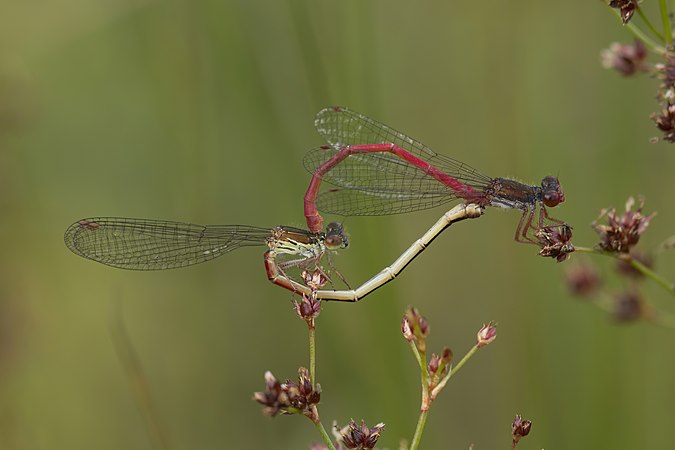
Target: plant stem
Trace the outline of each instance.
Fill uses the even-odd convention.
[[[452,366],[445,377],[441,380],[431,393],[431,400],[435,399],[436,397],[444,387],[452,376],[461,369],[464,364],[476,353],[479,348],[476,344],[470,350],[460,361],[456,366]]]
[[[479,348],[478,345],[474,345],[460,361],[457,365],[453,367],[447,376],[449,378],[461,369],[464,364],[476,353]]]
[[[320,421],[314,423],[317,429],[320,433],[322,437],[329,450],[336,450],[334,445],[333,444],[329,435],[328,434]]]
[[[315,328],[313,324],[310,324],[309,327],[309,372],[312,385],[313,388],[316,388],[316,357],[315,334]]]
[[[638,14],[650,30],[659,40],[664,41],[664,37],[656,28],[648,18],[644,12],[643,11],[639,6],[637,10]]]
[[[656,273],[639,261],[634,258],[630,257],[628,260],[633,267],[641,272],[645,276],[650,278],[657,283],[663,287],[673,295],[675,295],[675,285],[669,282]]]
[[[601,255],[628,262],[637,270],[647,277],[650,278],[672,295],[675,296],[675,285],[662,277],[652,270],[634,258],[627,254],[619,255],[615,253],[606,251],[583,247],[575,247],[577,252],[582,252]]]
[[[645,35],[640,28],[639,28],[632,23],[625,24],[625,26],[635,37],[639,39],[654,52],[663,55],[666,53],[666,49],[650,38]],[[612,9],[619,19],[621,20],[621,16],[619,11],[615,9]]]
[[[672,33],[669,14],[667,0],[659,0],[660,9],[663,27],[664,29],[665,45],[668,47],[672,46],[673,41],[672,37]]]
[[[419,366],[421,371],[424,372],[426,368],[425,364],[422,359],[422,357],[419,352],[416,345],[415,345],[414,341],[410,341],[408,345],[412,348],[411,349],[414,354]]]
[[[429,411],[421,410],[420,415],[418,419],[417,425],[413,439],[409,448],[409,450],[417,450],[419,445],[424,428],[428,412]]]

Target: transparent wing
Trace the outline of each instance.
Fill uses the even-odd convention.
[[[333,194],[336,190],[324,193],[319,209],[345,215],[374,215],[376,210],[384,210],[391,214],[431,208],[459,197],[456,193],[420,168],[390,152],[352,154],[325,174],[323,179],[343,189],[368,192],[368,195],[357,195],[361,199],[358,203],[344,201],[345,194]],[[364,115],[342,107],[331,107],[318,112],[315,124],[317,130],[330,145],[316,148],[308,152],[304,159],[305,168],[311,173],[345,147],[351,145],[393,143],[464,184],[481,191],[490,183],[491,179],[465,164],[434,152],[423,144],[395,130]],[[371,206],[367,199],[376,203]],[[448,197],[440,201],[441,196]]]
[[[157,220],[107,217],[82,219],[67,228],[64,237],[65,245],[76,254],[103,264],[124,269],[141,270],[160,270],[187,266],[207,261],[244,246],[256,246],[265,245],[267,239],[272,233],[273,229],[240,225],[218,225],[210,226]]]
[[[455,199],[453,195],[434,193],[407,193],[364,190],[338,189],[333,189],[320,193],[316,201],[317,209],[325,213],[349,216],[390,215],[411,212],[436,207]]]

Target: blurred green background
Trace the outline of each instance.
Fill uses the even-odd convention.
[[[330,104],[346,105],[416,137],[439,152],[463,160],[487,174],[537,182],[546,174],[559,174],[568,201],[551,213],[575,225],[575,243],[590,246],[597,239],[588,225],[604,206],[622,207],[628,195],[646,195],[646,211],[659,211],[641,245],[648,249],[673,233],[673,146],[647,143],[656,132],[647,116],[655,109],[655,81],[647,76],[629,81],[599,67],[599,50],[629,36],[602,2],[412,2],[403,0],[281,1],[96,0],[7,1],[0,8],[0,240],[0,449],[148,449],[153,445],[110,334],[117,304],[151,390],[164,434],[172,449],[301,449],[320,439],[310,422],[300,417],[265,418],[250,396],[263,388],[263,372],[271,370],[280,378],[294,378],[298,367],[307,364],[306,326],[291,311],[291,294],[266,282],[261,248],[243,249],[213,262],[180,270],[150,273],[116,270],[76,257],[63,246],[62,231],[76,219],[100,215],[159,218],[206,223],[303,226],[302,197],[310,176],[302,167],[303,153],[322,142],[312,127],[315,112]],[[518,214],[490,209],[481,220],[461,223],[446,232],[394,282],[357,304],[327,304],[318,322],[318,377],[324,389],[320,411],[325,425],[352,419],[388,424],[379,445],[396,449],[400,438],[412,438],[419,405],[418,371],[399,330],[405,305],[416,305],[432,322],[431,351],[450,345],[458,357],[470,348],[483,321],[498,320],[500,337],[454,378],[431,410],[422,448],[509,448],[511,420],[518,412],[535,423],[522,449],[675,448],[674,332],[646,324],[617,326],[600,310],[568,296],[563,281],[563,270],[582,259],[578,254],[562,265],[536,256],[537,248],[512,242]],[[352,246],[333,259],[354,286],[382,268],[440,217],[443,208],[403,216],[346,219]],[[675,263],[672,253],[659,261],[658,272],[673,278]],[[659,305],[672,307],[672,299],[651,286],[645,292]],[[598,261],[611,278],[611,261]]]

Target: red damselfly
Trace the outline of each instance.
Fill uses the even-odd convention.
[[[304,200],[304,209],[309,229],[313,231],[321,229],[323,220],[318,211],[346,216],[395,214],[432,208],[457,199],[483,207],[490,206],[522,210],[522,215],[515,233],[515,241],[540,244],[540,240],[533,234],[544,227],[547,220],[562,226],[562,222],[548,216],[546,207],[554,207],[563,202],[565,197],[558,179],[552,176],[544,177],[540,186],[530,186],[511,179],[487,177],[464,163],[436,153],[420,142],[366,116],[343,107],[328,107],[317,114],[315,127],[330,145],[318,147],[307,153],[304,160],[305,166],[313,175]],[[322,178],[338,187],[318,194]],[[539,204],[539,215],[536,225],[532,224]]]

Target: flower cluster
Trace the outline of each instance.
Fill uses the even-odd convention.
[[[342,442],[347,449],[358,450],[369,450],[374,448],[385,426],[384,423],[379,423],[370,429],[362,420],[360,427],[354,420],[350,420],[349,424],[343,429],[339,430],[342,440]]]
[[[495,340],[497,336],[497,332],[496,325],[492,320],[486,324],[484,324],[477,334],[477,341],[476,346],[479,348],[483,347],[491,343]]]
[[[316,296],[316,291],[322,288],[329,280],[326,274],[319,267],[312,272],[305,270],[302,273],[303,282],[311,289],[311,294],[302,294],[301,300],[293,302],[294,308],[299,317],[306,321],[310,328],[314,328],[314,322],[321,311],[321,301]]]
[[[409,344],[421,369],[422,391],[422,400],[421,411],[425,412],[429,410],[433,402],[443,389],[450,378],[478,349],[492,343],[496,337],[496,325],[491,321],[481,327],[477,334],[477,341],[472,349],[458,364],[454,372],[452,367],[453,351],[448,347],[444,347],[439,354],[433,353],[427,362],[427,345],[426,341],[430,331],[428,322],[419,312],[416,308],[409,307],[402,320],[402,334]]]
[[[565,274],[566,283],[570,292],[574,295],[582,297],[590,296],[594,294],[601,284],[600,276],[595,267],[589,264],[580,264],[569,268]]]
[[[554,258],[558,262],[562,262],[570,258],[570,254],[576,250],[571,242],[572,234],[572,228],[566,224],[546,226],[541,228],[536,231],[535,236],[538,240],[541,248],[539,255],[541,256]]]
[[[672,30],[661,33],[657,30],[645,14],[641,14],[642,21],[646,27],[644,31],[631,22],[630,26],[634,35],[639,38],[632,44],[612,43],[610,48],[602,51],[601,56],[602,65],[606,68],[615,70],[623,76],[630,76],[641,73],[649,72],[652,76],[660,81],[656,97],[659,103],[659,111],[649,115],[662,134],[661,138],[653,138],[651,142],[665,141],[675,144],[675,54],[673,50],[673,41]],[[611,0],[607,6],[617,9],[624,25],[628,24],[636,11],[640,8],[638,0]],[[661,7],[661,19],[667,30],[671,29],[672,14],[667,8]],[[650,51],[662,61],[653,65],[646,61]]]
[[[310,327],[314,327],[314,319],[321,313],[321,301],[313,295],[302,294],[301,301],[293,301],[294,308],[299,317],[306,321]]]
[[[526,436],[530,433],[531,429],[532,422],[529,420],[525,420],[519,415],[517,415],[512,423],[512,449],[514,449],[522,437]]]
[[[604,68],[615,70],[624,76],[631,76],[643,72],[648,72],[651,66],[645,62],[648,54],[645,46],[640,40],[636,40],[631,44],[612,43],[609,48],[601,51],[601,61]]]
[[[407,341],[413,343],[413,341],[420,352],[426,352],[426,339],[429,333],[429,326],[427,320],[419,312],[416,308],[410,307],[406,312],[402,321],[402,332],[404,337]]]
[[[609,6],[612,8],[618,9],[623,22],[625,24],[629,23],[638,7],[638,0],[610,0]]]
[[[566,273],[566,283],[570,292],[577,296],[586,298],[608,312],[616,322],[625,323],[640,320],[646,320],[670,327],[675,327],[675,317],[653,306],[639,289],[641,281],[648,279],[655,281],[671,293],[675,291],[675,287],[652,270],[656,253],[646,253],[635,249],[641,236],[645,232],[656,213],[652,213],[645,216],[642,212],[644,200],[640,199],[639,206],[635,208],[636,201],[631,197],[626,201],[625,211],[619,215],[614,208],[602,210],[599,218],[591,224],[593,228],[601,238],[594,249],[582,249],[590,253],[601,253],[614,258],[616,262],[616,273],[625,280],[626,287],[621,292],[611,292],[606,289],[598,271],[591,265],[587,263],[570,268]],[[660,246],[661,251],[669,246],[669,240]]]
[[[614,320],[618,322],[631,322],[641,318],[647,313],[647,309],[644,300],[636,288],[632,288],[618,294],[615,297],[614,305],[612,313]]]
[[[600,236],[601,240],[598,245],[603,249],[607,251],[621,253],[628,253],[630,249],[638,243],[640,237],[646,230],[656,213],[653,213],[647,216],[642,216],[642,209],[644,205],[644,199],[640,199],[640,206],[634,211],[632,210],[635,203],[634,197],[630,197],[626,202],[624,215],[617,215],[615,207],[609,210],[603,210],[592,226]],[[599,224],[598,221],[606,217],[607,219],[607,224]]]
[[[299,378],[298,384],[289,380],[284,383],[280,383],[269,370],[265,374],[265,383],[266,387],[265,391],[254,393],[254,400],[263,405],[263,414],[273,417],[280,413],[291,414],[296,413],[305,415],[316,424],[319,420],[318,413],[316,407],[320,400],[320,386],[313,387],[307,369],[301,367],[298,372]]]

